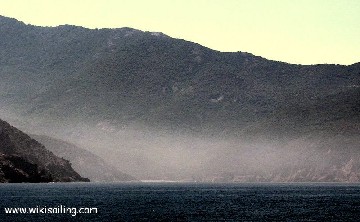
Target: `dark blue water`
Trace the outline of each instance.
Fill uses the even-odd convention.
[[[108,184],[84,183],[61,183],[57,184],[0,184],[0,221],[360,221],[360,184],[355,184],[145,184],[122,184],[112,183]],[[95,207],[99,210],[97,214],[78,214],[74,217],[70,214],[5,214],[4,207],[56,207],[61,205],[67,207]]]

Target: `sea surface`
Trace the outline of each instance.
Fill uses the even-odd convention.
[[[0,184],[0,221],[360,221],[360,184],[261,184],[214,184],[182,183],[51,183],[47,184]],[[39,212],[41,208],[54,208],[59,207],[68,208],[97,208],[98,213],[86,214],[56,213],[43,213],[9,214],[5,213],[5,208],[13,208],[17,207],[26,208],[38,208]]]

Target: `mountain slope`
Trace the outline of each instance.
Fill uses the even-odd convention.
[[[358,63],[351,66],[329,65],[301,66],[271,61],[245,53],[220,53],[190,42],[171,38],[165,35],[157,35],[128,28],[91,30],[73,26],[61,26],[54,28],[46,28],[27,25],[2,16],[0,24],[1,50],[0,62],[2,67],[0,75],[7,80],[1,88],[3,93],[2,102],[21,105],[26,114],[51,117],[60,119],[71,118],[97,121],[108,120],[119,125],[141,123],[155,127],[176,128],[184,128],[202,132],[217,131],[247,127],[255,122],[261,122],[281,113],[290,107],[311,106],[320,102],[341,102],[343,96],[352,98],[360,92],[360,69]],[[319,109],[310,118],[325,116],[330,120],[337,118],[339,111],[346,114],[345,118],[358,117],[359,102],[350,107],[342,104],[335,113]],[[281,118],[290,124],[302,114],[284,115]]]
[[[71,165],[68,161],[56,156],[51,152],[45,149],[45,147],[27,135],[13,127],[0,119],[0,181],[5,182],[49,182],[54,181],[59,182],[88,181],[88,179],[82,177],[71,168]]]
[[[53,181],[53,179],[50,174],[49,174],[44,171],[39,170],[36,164],[32,164],[23,158],[17,155],[7,155],[0,153],[0,183],[5,183],[9,182],[11,183],[26,182],[30,182],[34,183],[39,182],[49,182]]]
[[[56,155],[65,159],[69,160],[75,170],[81,175],[89,179],[93,182],[108,182],[131,181],[135,181],[137,180],[133,177],[117,170],[113,167],[107,164],[104,160],[88,151],[78,147],[70,143],[60,140],[49,137],[48,136],[32,135],[32,137],[41,143],[45,145],[47,149],[54,153]]]
[[[344,181],[350,181],[349,177],[334,177],[352,159],[355,173],[358,160],[360,125],[360,63],[347,66],[339,65],[298,65],[272,61],[244,52],[225,53],[212,50],[195,43],[172,38],[163,34],[139,31],[129,28],[92,30],[76,26],[42,27],[27,25],[14,19],[0,17],[0,107],[0,111],[14,119],[18,125],[32,133],[45,134],[80,144],[121,170],[142,179],[184,179],[222,174],[247,175],[255,174],[264,180],[274,180],[276,174],[282,181],[299,180],[290,169],[307,171],[305,180],[316,181],[328,172],[332,172],[328,178],[340,178]],[[331,144],[332,138],[338,138]],[[3,111],[6,106],[10,111]],[[347,141],[352,141],[344,148]]]

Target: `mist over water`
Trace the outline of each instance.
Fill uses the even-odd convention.
[[[18,114],[2,108],[0,113],[4,119],[28,133],[49,136],[73,143],[99,156],[122,172],[127,173],[141,180],[217,181],[224,181],[243,180],[249,177],[263,176],[266,180],[270,180],[271,175],[278,173],[290,172],[293,168],[299,170],[313,168],[319,171],[329,165],[337,163],[331,157],[336,150],[332,149],[340,142],[334,138],[332,142],[324,135],[293,139],[284,140],[269,138],[265,136],[260,136],[255,138],[229,137],[214,135],[195,134],[155,130],[149,127],[140,125],[123,126],[113,125],[107,122],[83,123],[79,121],[53,121],[42,118],[23,118]],[[355,136],[352,140],[348,138],[348,144],[343,144],[343,150],[352,150],[359,138]],[[348,157],[344,153],[341,157]],[[343,141],[344,137],[338,140]]]

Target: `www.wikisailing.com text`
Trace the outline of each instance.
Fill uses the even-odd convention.
[[[75,208],[77,207],[66,207],[62,205],[55,207],[48,207],[44,206],[44,207],[39,206],[33,207],[20,207],[8,208],[4,208],[6,214],[70,214],[71,216],[75,216],[78,214],[97,214],[99,209],[95,208],[83,207]]]

